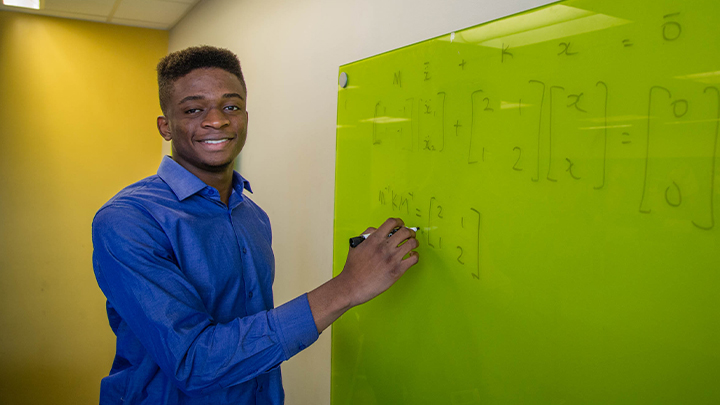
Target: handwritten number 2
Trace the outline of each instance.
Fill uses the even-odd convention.
[[[521,158],[521,149],[520,147],[516,147],[512,150],[517,150],[518,152],[518,157],[516,161],[514,167],[513,165],[513,170],[520,171],[524,170],[522,168],[518,168],[517,166]]]
[[[485,101],[486,101],[486,105],[484,109],[484,111],[488,111],[493,112],[494,110],[493,108],[489,107],[490,103],[489,97],[488,99],[487,97],[482,100]]]

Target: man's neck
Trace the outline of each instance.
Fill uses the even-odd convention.
[[[204,183],[216,189],[219,193],[222,202],[226,205],[228,205],[230,196],[232,191],[233,170],[231,165],[229,169],[222,172],[214,173],[204,173],[196,174]]]
[[[191,165],[186,165],[181,161],[175,161],[178,163],[191,173],[197,177],[207,185],[216,189],[219,193],[222,202],[228,205],[230,196],[232,192],[233,173],[234,172],[232,163],[223,170],[216,172],[203,171]]]

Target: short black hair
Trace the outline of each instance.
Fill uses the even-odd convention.
[[[172,95],[173,85],[176,80],[199,68],[220,68],[236,76],[240,81],[245,91],[247,91],[239,60],[235,54],[227,49],[204,45],[200,46],[191,47],[171,53],[160,60],[157,66],[157,73],[160,105],[164,115],[166,112],[166,108]]]

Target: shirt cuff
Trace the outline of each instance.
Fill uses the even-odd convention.
[[[319,336],[306,294],[300,296],[272,310],[273,315],[285,355],[287,360],[293,356],[306,348],[317,340]]]

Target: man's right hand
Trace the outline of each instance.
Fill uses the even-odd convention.
[[[364,234],[371,233],[364,242],[351,249],[342,273],[337,277],[343,279],[348,295],[351,299],[350,305],[355,306],[366,302],[385,291],[391,286],[412,266],[418,262],[418,253],[413,250],[419,246],[413,230],[406,228],[402,220],[397,218],[390,218],[376,230],[372,228],[367,229]],[[389,238],[387,234],[398,228]]]
[[[418,253],[414,250],[419,246],[413,230],[406,228],[402,220],[398,218],[390,218],[377,229],[369,227],[363,234],[371,233],[364,242],[350,249],[346,263],[341,274],[309,293],[308,299],[319,333],[349,309],[366,302],[384,292],[398,280],[407,270],[418,262]],[[387,236],[396,229],[392,236]]]

